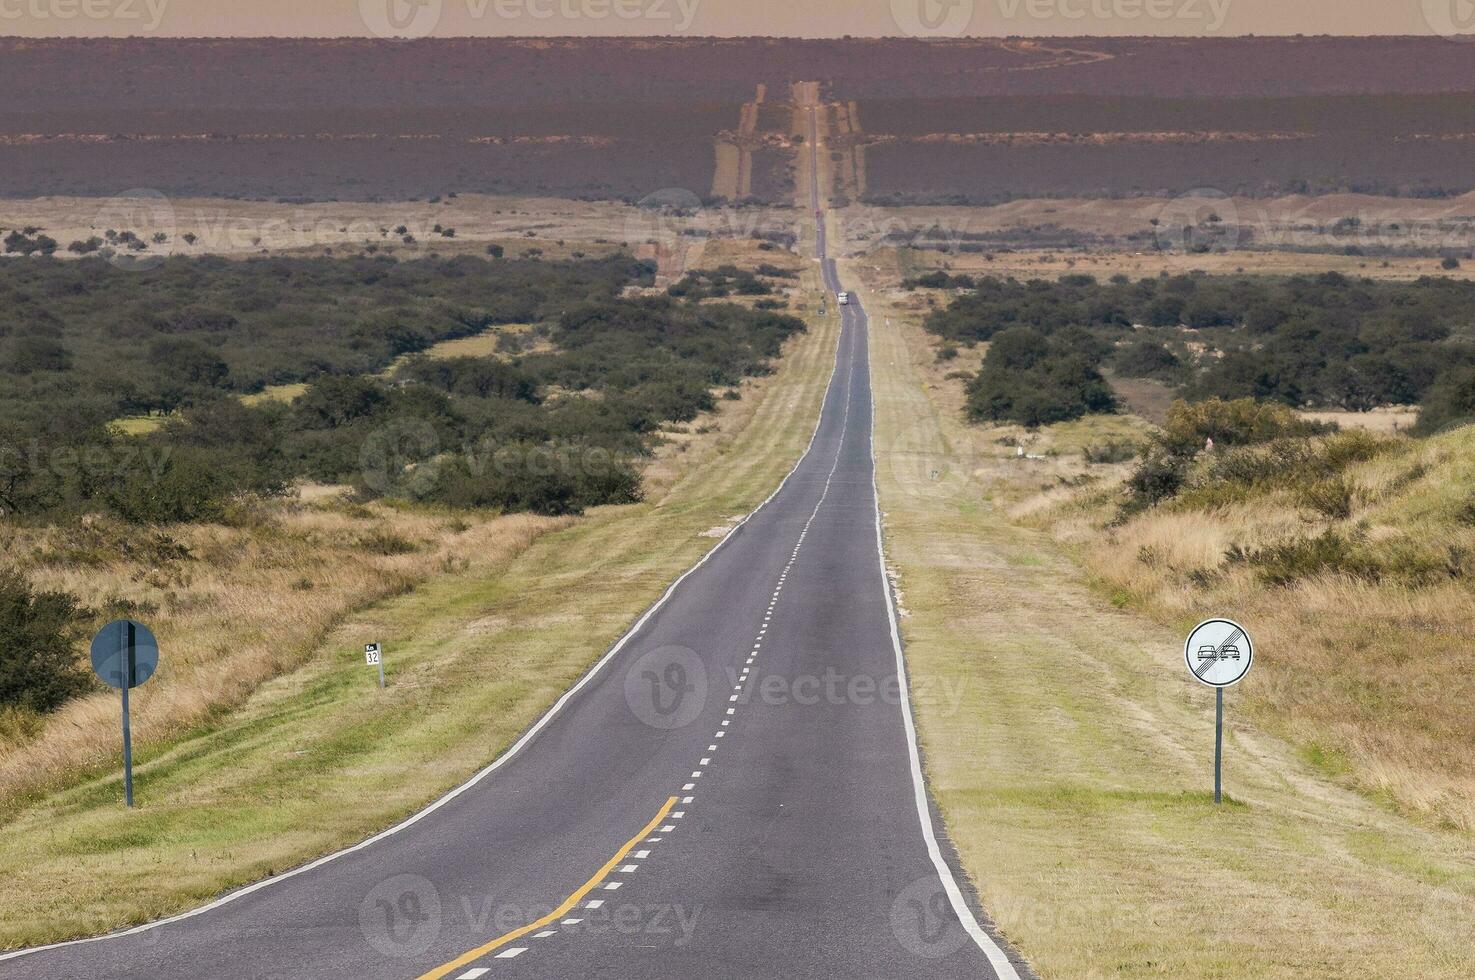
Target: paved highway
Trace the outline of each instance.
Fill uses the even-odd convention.
[[[0,977],[288,977],[931,978],[1016,978],[1016,969],[977,920],[937,841],[921,775],[882,553],[874,475],[866,315],[855,302],[845,308],[834,373],[811,448],[780,489],[695,568],[513,749],[470,783],[406,823],[362,845],[156,926],[0,960]],[[826,286],[841,288],[833,261],[827,258],[817,184],[811,185]],[[811,130],[812,175],[817,169],[817,127]]]

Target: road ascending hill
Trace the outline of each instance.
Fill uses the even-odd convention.
[[[855,300],[846,306],[834,372],[811,448],[776,493],[679,582],[589,674],[489,770],[404,824],[349,850],[156,926],[33,952],[0,962],[0,976],[196,978],[201,976],[662,977],[1017,978],[1016,968],[976,920],[938,842],[922,780],[893,607],[884,570],[872,448],[872,405],[865,312]],[[827,258],[817,185],[810,187],[826,286],[841,289],[834,263]]]

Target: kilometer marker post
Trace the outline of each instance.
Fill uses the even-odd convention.
[[[378,642],[365,644],[365,660],[367,665],[377,666],[378,670],[379,685],[382,691],[385,687],[385,675],[382,650],[382,645]]]

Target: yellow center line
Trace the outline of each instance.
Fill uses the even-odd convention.
[[[667,800],[652,820],[634,837],[615,853],[605,865],[565,900],[557,909],[536,921],[505,934],[463,954],[455,959],[420,976],[417,980],[439,980],[455,970],[468,965],[509,942],[549,925],[569,912],[594,888],[620,864],[632,850],[664,820],[677,802],[677,798],[673,796]]]

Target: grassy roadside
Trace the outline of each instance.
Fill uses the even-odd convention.
[[[493,759],[588,667],[669,582],[715,544],[715,534],[769,493],[807,445],[830,373],[838,324],[833,316],[793,342],[772,380],[744,386],[746,397],[716,432],[685,442],[679,461],[660,464],[666,492],[641,505],[601,509],[564,529],[545,533],[522,552],[448,576],[358,613],[334,630],[306,666],[266,683],[238,709],[203,729],[142,754],[137,767],[139,810],[126,814],[119,805],[119,777],[95,778],[42,799],[9,822],[0,845],[0,946],[14,947],[91,933],[180,911],[229,889],[355,841],[407,815]],[[381,694],[360,653],[365,637],[385,641],[390,687]],[[805,306],[812,309],[819,286],[816,268],[805,267]]]
[[[866,289],[869,263],[847,262],[847,282],[858,283],[872,313],[872,360],[877,399],[877,452],[889,558],[898,572],[910,669],[919,682],[965,693],[960,704],[919,702],[918,720],[932,784],[951,834],[992,916],[1043,977],[1347,977],[1390,974],[1461,978],[1475,974],[1475,872],[1470,837],[1423,827],[1335,784],[1283,743],[1245,724],[1230,693],[1225,782],[1232,801],[1218,810],[1211,805],[1212,694],[1189,681],[1181,664],[1181,635],[1110,607],[1046,533],[1014,524],[998,489],[1024,472],[1054,481],[1050,460],[1018,461],[997,432],[965,427],[952,409],[914,315],[899,316],[894,295]]]

